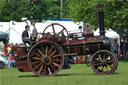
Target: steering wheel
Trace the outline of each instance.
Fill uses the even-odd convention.
[[[50,33],[53,33],[53,36],[58,41],[62,40],[63,41],[66,40],[66,36],[68,36],[68,32],[67,29],[63,25],[56,23],[51,24],[46,27],[43,32],[43,36]],[[47,33],[46,33],[47,30]],[[67,35],[65,36],[65,35]],[[50,32],[49,32],[50,31]],[[64,39],[65,38],[65,39]]]

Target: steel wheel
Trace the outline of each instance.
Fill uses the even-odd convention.
[[[93,71],[97,74],[109,74],[113,73],[116,69],[118,64],[117,57],[109,51],[105,50],[101,50],[97,52],[92,56],[91,60],[91,64]]]
[[[64,58],[61,50],[58,46],[51,42],[42,42],[38,43],[32,47],[31,51],[30,49],[28,60],[29,66],[34,73],[39,76],[53,76],[62,69],[64,61]]]

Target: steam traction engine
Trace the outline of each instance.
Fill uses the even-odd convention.
[[[91,55],[90,63],[93,70],[96,74],[109,74],[113,73],[116,69],[118,64],[118,60],[116,56],[112,53],[111,48],[111,44],[109,38],[105,37],[104,22],[104,13],[102,8],[98,8],[99,24],[100,32],[100,36],[93,36],[93,33],[90,28],[85,28],[87,29],[83,32],[73,33],[68,33],[68,32],[64,26],[55,23],[50,25],[45,28],[42,34],[42,38],[39,39],[36,43],[36,44],[30,47],[20,46],[14,46],[13,49],[13,53],[15,56],[16,64],[19,71],[24,72],[34,72],[36,75],[41,76],[53,76],[63,68],[64,62],[69,62],[65,58],[73,56],[80,56],[87,55]],[[57,29],[55,28],[59,29],[59,32],[55,30]],[[48,32],[51,31],[53,32]]]

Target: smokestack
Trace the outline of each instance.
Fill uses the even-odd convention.
[[[100,33],[99,31],[100,35],[101,36],[105,36],[104,21],[104,9],[102,7],[98,7],[100,8],[97,8],[99,21],[99,25]]]

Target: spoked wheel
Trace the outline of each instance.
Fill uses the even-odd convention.
[[[54,40],[61,42],[63,42],[67,40],[66,36],[68,36],[68,32],[66,28],[62,25],[57,23],[54,23],[49,25],[44,29],[43,34],[43,36],[49,34],[54,36]]]
[[[38,43],[32,47],[29,53],[28,61],[29,65],[29,66],[34,73],[39,76],[52,76],[56,75],[56,73],[60,71],[62,69],[64,62],[64,58],[61,50],[58,46],[51,42],[41,42],[39,43]]]
[[[92,56],[91,60],[91,64],[93,71],[97,74],[106,75],[104,74],[109,74],[113,73],[116,69],[118,64],[118,61],[116,60],[118,60],[116,56],[113,54],[112,53],[112,52],[105,50],[101,50],[97,52]]]

